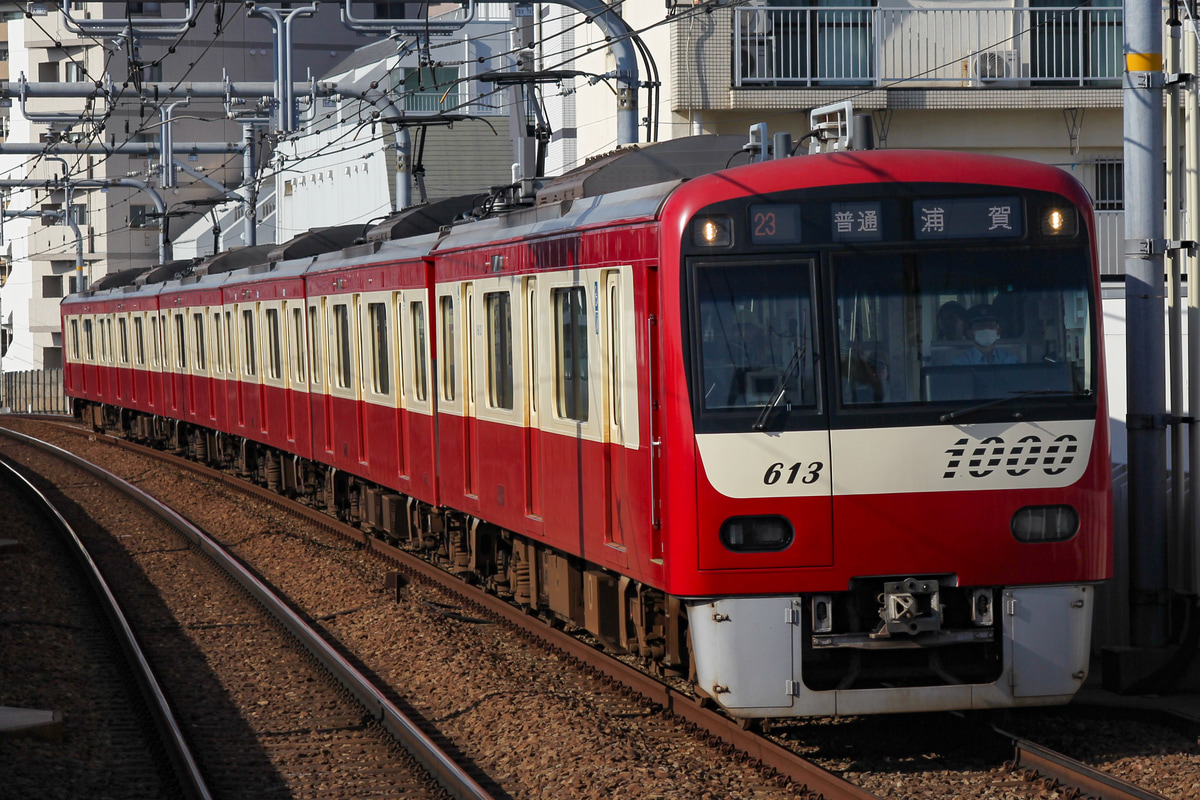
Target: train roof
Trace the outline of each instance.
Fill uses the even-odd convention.
[[[667,198],[682,184],[682,179],[563,202],[559,204],[534,207],[456,226],[439,243],[437,250],[444,251],[490,242],[499,242],[527,236],[548,236],[558,232],[592,226],[622,222],[647,221],[655,218]]]

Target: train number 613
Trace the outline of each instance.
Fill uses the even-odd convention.
[[[802,462],[797,462],[786,468],[787,474],[787,484],[793,484],[799,479],[802,484],[812,484],[817,481],[824,466],[823,462],[816,461],[809,463],[806,468]],[[769,466],[764,474],[763,483],[768,486],[777,484],[784,474],[785,466],[784,462],[775,462]],[[801,472],[807,470],[802,477]]]

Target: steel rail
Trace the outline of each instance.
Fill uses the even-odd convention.
[[[840,800],[878,800],[877,796],[849,782],[779,745],[740,726],[738,722],[700,704],[693,698],[611,657],[568,634],[553,628],[518,607],[475,588],[437,566],[341,522],[320,511],[297,503],[273,491],[196,462],[104,434],[92,433],[73,427],[67,427],[72,433],[89,436],[120,448],[158,459],[213,479],[270,504],[288,514],[355,542],[411,574],[429,580],[467,603],[471,603],[551,646],[642,696],[648,701],[779,774],[805,791]],[[49,420],[62,426],[64,419]]]
[[[446,792],[459,800],[495,800],[452,757],[447,754],[356,668],[338,653],[320,634],[276,596],[272,590],[205,533],[174,511],[132,484],[77,455],[31,436],[0,427],[0,434],[38,448],[70,462],[126,493],[191,541],[223,569],[301,643],[310,654],[354,696],[357,701],[423,765]],[[148,451],[171,462],[194,469],[197,465],[169,454]],[[95,436],[121,444],[118,438]],[[137,452],[147,456],[146,448],[137,448]]]
[[[1166,800],[1165,796],[1138,786],[1032,742],[994,728],[1001,735],[1011,740],[1015,753],[1013,762],[1016,767],[1030,770],[1053,779],[1061,784],[1078,790],[1099,800]]]
[[[103,575],[79,536],[50,500],[6,459],[0,456],[0,471],[6,473],[12,484],[26,495],[57,531],[74,556],[103,611],[140,689],[164,748],[175,769],[175,775],[181,791],[191,800],[211,800],[212,796],[191,751],[190,747],[148,660],[140,646],[128,621]]]

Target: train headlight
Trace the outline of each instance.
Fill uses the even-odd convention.
[[[730,217],[720,216],[696,217],[693,222],[693,229],[694,241],[697,246],[711,247],[726,246],[730,245],[732,241],[732,225]]]
[[[725,547],[735,552],[760,552],[779,551],[787,548],[794,539],[794,531],[792,525],[785,517],[773,516],[744,516],[727,519],[722,525],[720,531],[720,538]]]
[[[1056,542],[1068,540],[1078,532],[1080,521],[1079,514],[1073,507],[1066,505],[1024,507],[1017,511],[1012,518],[1010,528],[1015,538],[1022,542]]]
[[[1044,209],[1041,216],[1041,231],[1044,236],[1074,236],[1077,231],[1077,217],[1074,209],[1068,206],[1052,207]]]

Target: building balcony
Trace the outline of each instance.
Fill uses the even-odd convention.
[[[1120,107],[1123,66],[1123,11],[1118,0],[1096,0],[1086,7],[1001,8],[941,6],[927,8],[847,6],[745,6],[709,15],[693,25],[700,30],[673,32],[674,86],[677,109],[776,108],[797,104],[801,107],[843,99],[852,90],[856,108]]]
[[[1050,86],[1118,88],[1122,74],[1123,9],[1093,5],[1082,8],[882,8],[807,6],[735,9],[734,18],[733,86],[913,86],[951,88]]]

